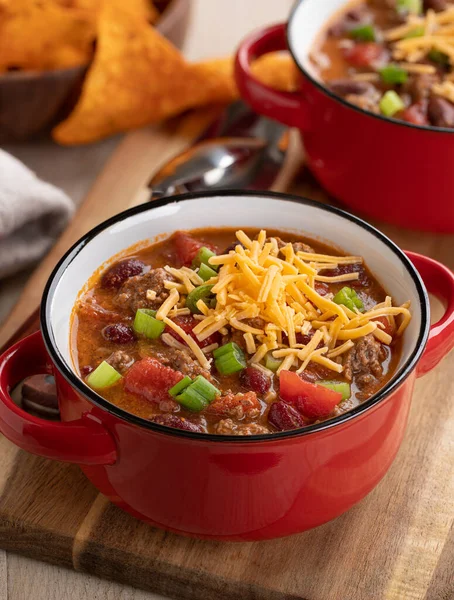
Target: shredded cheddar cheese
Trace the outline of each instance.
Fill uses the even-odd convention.
[[[168,297],[161,306],[158,310],[156,314],[156,319],[160,320],[164,320],[165,318],[173,307],[176,306],[180,298],[179,292],[174,288],[172,288]]]
[[[210,367],[211,360],[208,360],[196,342],[178,325],[167,317],[163,317],[163,322],[176,332],[184,341],[190,349],[203,368],[209,369]]]
[[[347,340],[345,343],[331,351],[327,353],[327,358],[334,358],[343,354],[349,350],[354,346],[354,342],[351,340]]]
[[[384,36],[385,40],[393,44],[393,58],[402,62],[401,66],[411,73],[430,74],[436,72],[436,68],[432,65],[418,63],[433,49],[446,55],[450,65],[454,66],[454,7],[452,5],[436,14],[432,9],[427,10],[424,16],[407,15],[406,23],[385,32]],[[452,101],[452,91],[443,84],[434,84],[431,89],[435,94],[440,95]]]
[[[374,338],[375,337],[381,342],[387,345],[389,345],[392,341],[392,336],[378,328],[373,331]]]
[[[242,336],[249,364],[259,369],[266,370],[264,364],[268,354],[282,361],[277,371],[278,377],[283,370],[294,369],[299,373],[303,372],[312,361],[336,373],[343,373],[342,357],[354,347],[355,340],[371,334],[384,344],[391,344],[394,337],[402,335],[411,318],[408,303],[395,307],[390,296],[364,313],[333,302],[333,294],[318,294],[317,282],[336,284],[358,280],[358,271],[332,276],[323,274],[342,265],[362,264],[363,260],[360,256],[333,256],[316,253],[296,251],[292,244],[279,245],[278,240],[270,237],[262,230],[253,241],[244,231],[237,231],[236,236],[239,243],[228,254],[213,256],[208,261],[210,265],[218,267],[218,273],[207,282],[198,275],[197,269],[164,267],[174,280],[164,282],[170,293],[155,315],[177,333],[204,369],[209,368],[211,360],[207,357],[219,344],[210,344],[202,350],[195,339],[189,335],[172,319],[180,315],[187,315],[191,312],[185,305],[187,295],[200,285],[212,285],[211,292],[214,299],[200,299],[195,303],[199,314],[194,315],[197,323],[192,332],[200,343],[219,331],[223,336],[235,332]],[[388,317],[393,335],[384,330],[384,325],[376,318]],[[164,334],[174,347],[182,347],[181,343],[168,334]],[[147,299],[155,300],[148,290]]]
[[[438,84],[434,84],[432,87],[432,91],[437,95],[445,98],[450,101],[454,103],[454,82],[450,81],[445,81]]]
[[[243,334],[244,339],[246,344],[246,347],[248,354],[255,354],[256,350],[256,344],[253,336],[252,333],[248,332]]]
[[[423,74],[433,75],[437,73],[436,66],[419,61],[425,61],[429,53],[433,50],[440,52],[446,56],[450,66],[454,68],[454,6],[450,5],[447,9],[436,13],[431,9],[427,10],[424,16],[416,16],[408,12],[405,24],[390,29],[384,32],[384,39],[391,44],[393,59],[399,62],[399,66],[410,74],[425,75]],[[442,83],[437,83],[436,78],[430,87],[432,93],[454,103],[454,84],[452,84],[454,73],[444,75]],[[353,79],[358,81],[375,82],[381,80],[378,72],[354,73]]]

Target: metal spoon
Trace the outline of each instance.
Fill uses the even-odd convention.
[[[208,129],[207,135],[230,136],[203,140],[172,159],[155,174],[148,185],[152,192],[152,199],[189,191],[194,191],[232,188],[251,189],[269,189],[281,168],[286,154],[277,146],[286,128],[278,123],[257,115],[241,102],[237,102],[230,106],[218,122]],[[239,133],[243,137],[229,137]]]

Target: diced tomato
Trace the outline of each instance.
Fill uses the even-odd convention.
[[[415,103],[404,110],[400,116],[403,120],[416,125],[428,125],[429,123],[427,111],[427,106],[423,105],[423,103]]]
[[[177,257],[182,266],[191,266],[192,261],[196,256],[201,247],[206,247],[215,252],[216,248],[212,244],[198,240],[186,233],[177,231],[174,237],[174,241]]]
[[[189,316],[184,315],[184,316],[175,317],[173,320],[183,331],[191,336],[196,342],[200,348],[206,347],[214,343],[219,343],[220,339],[220,334],[217,332],[202,341],[197,340],[196,334],[194,334],[193,330],[195,326],[199,323],[193,316],[187,315]],[[164,332],[171,334],[178,342],[185,344],[184,340],[171,328],[167,325]]]
[[[289,371],[282,371],[280,375],[280,397],[299,411],[302,415],[308,419],[314,420],[327,417],[342,398],[342,394],[326,388],[302,380],[297,373]]]
[[[385,328],[381,328],[384,332],[392,336],[394,335],[395,331],[395,327],[390,321],[388,317],[384,316],[383,317],[379,317],[372,320],[382,323],[384,327]]]
[[[207,407],[206,412],[221,417],[228,417],[241,419],[245,416],[254,416],[254,414],[258,415],[260,411],[260,403],[255,392],[249,391],[251,392],[233,394],[231,392],[217,398]]]
[[[154,358],[145,358],[135,362],[126,374],[124,380],[124,387],[126,391],[134,393],[144,397],[151,402],[156,403],[169,399],[168,391],[183,378],[183,374],[164,365]]]
[[[383,46],[374,42],[365,42],[363,43],[358,43],[351,47],[344,50],[344,57],[350,64],[356,67],[369,67],[380,61],[384,55],[385,51]]]

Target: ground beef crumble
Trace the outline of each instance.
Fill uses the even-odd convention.
[[[245,418],[250,419],[257,418],[260,414],[262,408],[255,392],[237,393],[235,394],[229,391],[212,402],[206,410],[207,414],[212,414],[221,417],[228,417],[240,420]]]
[[[169,347],[162,350],[157,349],[153,349],[153,357],[160,361],[162,364],[182,373],[184,375],[193,378],[199,375],[203,375],[207,380],[212,381],[211,373],[203,368],[200,364],[191,354],[190,350]]]
[[[302,252],[313,253],[315,252],[313,248],[307,244],[302,242],[293,242],[292,245],[295,253],[300,251]],[[275,237],[279,250],[287,245],[287,242],[283,241],[280,237]],[[266,242],[268,242],[272,239],[267,237]]]
[[[347,353],[344,363],[344,374],[347,380],[352,381],[354,374],[357,386],[362,390],[365,390],[376,382],[383,374],[382,362],[386,359],[387,353],[383,345],[370,334],[357,341],[354,347]]]
[[[134,313],[141,308],[158,309],[169,295],[169,290],[164,286],[165,281],[174,281],[174,277],[162,268],[156,268],[142,275],[135,276],[128,279],[120,288],[114,301],[117,306],[128,309]],[[156,297],[152,300],[147,299],[147,290],[152,290],[156,292]]]
[[[134,358],[122,350],[119,350],[114,352],[107,358],[107,362],[116,370],[121,373],[123,373],[130,367],[131,367],[134,362]]]
[[[269,434],[270,432],[268,428],[257,423],[247,423],[236,425],[232,419],[228,418],[219,421],[215,426],[216,433],[220,435],[234,435],[239,436],[252,435]]]

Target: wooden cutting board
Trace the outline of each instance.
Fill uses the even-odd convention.
[[[0,548],[164,594],[177,599],[253,600],[454,600],[454,402],[454,353],[435,370],[417,383],[407,433],[397,458],[386,477],[369,496],[343,516],[315,530],[280,540],[256,543],[218,543],[192,540],[154,529],[134,519],[109,503],[85,478],[77,467],[41,459],[19,450],[0,435]],[[127,137],[103,171],[71,226],[33,276],[2,334],[4,341],[20,324],[19,317],[36,306],[49,271],[67,247],[89,228],[109,215],[145,198],[144,183],[161,161],[190,143],[206,125],[206,115],[199,114],[163,128],[136,132]],[[424,253],[454,267],[453,237],[417,233],[377,224],[404,248]],[[290,191],[326,202],[330,201],[305,169]],[[39,324],[34,315],[15,337],[35,330]],[[293,150],[288,174],[293,174],[299,161]],[[277,187],[284,190],[289,178],[283,177]]]

